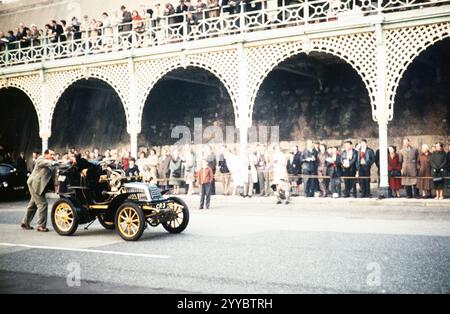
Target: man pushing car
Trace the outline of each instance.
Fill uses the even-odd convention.
[[[45,194],[49,189],[54,187],[53,179],[55,174],[56,166],[58,163],[55,159],[55,151],[48,149],[44,152],[44,156],[39,157],[35,162],[35,166],[27,181],[27,183],[31,197],[31,199],[27,207],[25,215],[21,224],[21,228],[27,230],[32,230],[33,228],[30,224],[37,212],[38,216],[37,223],[37,231],[42,232],[47,232],[49,231],[47,227],[48,203]]]

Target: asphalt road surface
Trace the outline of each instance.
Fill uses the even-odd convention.
[[[116,233],[104,229],[96,222],[87,231],[80,227],[74,236],[62,237],[52,230],[48,233],[21,230],[19,225],[27,202],[0,202],[0,293],[250,293],[450,293],[450,201],[331,199],[316,199],[294,198],[291,204],[276,205],[273,198],[248,198],[213,196],[211,210],[198,210],[199,195],[185,198],[191,209],[191,220],[184,233],[177,235],[168,234],[161,226],[147,229],[139,242],[124,242]]]

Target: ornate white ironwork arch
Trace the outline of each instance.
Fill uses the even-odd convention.
[[[247,55],[249,74],[249,84],[248,88],[249,94],[249,106],[248,111],[249,119],[252,118],[254,104],[257,93],[264,80],[273,69],[282,62],[295,55],[302,53],[308,54],[311,51],[324,52],[338,57],[349,63],[361,77],[368,91],[372,107],[372,115],[375,121],[376,70],[376,53],[375,34],[370,32],[313,39],[307,39],[300,41],[290,42],[259,46],[248,48],[246,55]]]
[[[130,123],[130,112],[128,82],[129,82],[128,77],[129,77],[127,65],[125,64],[118,64],[116,65],[97,67],[74,69],[57,72],[50,72],[47,74],[48,94],[47,102],[48,106],[47,125],[49,129],[48,131],[51,132],[51,124],[54,111],[58,101],[66,89],[79,80],[93,78],[101,80],[111,86],[121,100],[126,115],[127,125]]]
[[[213,74],[223,83],[229,94],[234,109],[235,117],[237,117],[238,111],[237,105],[238,91],[238,84],[239,80],[237,67],[238,63],[236,52],[234,49],[229,49],[220,51],[207,53],[188,55],[184,55],[173,57],[136,62],[136,71],[138,91],[137,92],[137,120],[140,128],[142,120],[143,109],[146,101],[152,89],[161,78],[170,72],[178,68],[185,68],[189,66],[198,67],[207,70]]]
[[[0,89],[4,88],[13,87],[18,89],[25,93],[32,103],[37,115],[39,128],[41,132],[43,125],[43,111],[40,105],[41,89],[41,81],[40,77],[37,73],[36,75],[31,75],[14,77],[0,80]]]
[[[418,26],[393,29],[386,31],[387,59],[387,79],[386,84],[388,119],[392,121],[394,103],[397,90],[400,81],[410,64],[414,61],[416,57],[430,46],[443,39],[450,37],[450,22],[445,23],[422,25]]]

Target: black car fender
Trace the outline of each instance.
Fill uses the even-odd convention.
[[[90,214],[88,209],[82,206],[80,202],[70,195],[60,194],[60,199],[66,200],[70,202],[75,208],[79,221],[80,224],[84,224],[89,222],[93,219]]]
[[[128,198],[131,195],[136,193],[123,193],[118,195],[109,203],[107,211],[105,215],[106,220],[113,221],[117,210]]]

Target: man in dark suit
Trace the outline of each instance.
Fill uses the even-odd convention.
[[[56,43],[58,42],[62,42],[66,41],[66,37],[64,34],[64,30],[62,26],[63,25],[58,24],[56,20],[52,20],[52,29],[53,37],[52,42]]]
[[[344,178],[344,197],[349,197],[351,192],[354,198],[358,197],[357,196],[356,191],[356,183],[355,179],[357,168],[357,161],[358,155],[357,150],[353,149],[351,140],[346,140],[344,143],[344,150],[341,155],[341,159],[343,172],[343,176],[348,178]]]
[[[122,13],[122,19],[121,24],[123,24],[119,26],[119,31],[122,32],[130,32],[132,29],[132,23],[131,25],[132,19],[132,15],[130,11],[129,12],[123,4],[120,9]]]
[[[37,211],[38,217],[38,224],[37,231],[42,232],[46,232],[50,231],[46,228],[47,220],[48,205],[45,194],[50,188],[54,187],[53,180],[55,172],[55,166],[57,163],[55,160],[55,155],[54,151],[48,149],[44,152],[44,156],[39,157],[36,161],[33,171],[27,181],[28,186],[31,198],[21,225],[21,228],[28,230],[34,229],[29,225]]]
[[[302,174],[307,175],[315,175],[315,169],[316,169],[315,165],[317,158],[317,153],[315,149],[311,140],[307,140],[307,145],[306,149],[302,153],[301,157],[302,167]],[[314,197],[313,182],[314,178],[308,178],[308,177],[304,179],[304,191],[306,197]]]
[[[357,171],[358,177],[370,177],[371,171],[371,167],[375,160],[375,154],[373,150],[367,146],[367,140],[363,139],[360,144],[360,149],[358,153],[357,164]],[[359,180],[362,191],[362,198],[370,197],[370,178],[361,178]]]

